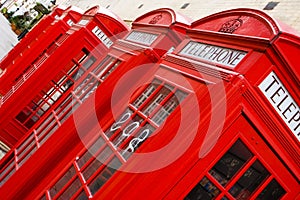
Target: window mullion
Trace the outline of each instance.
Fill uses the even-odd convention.
[[[152,118],[163,106],[174,94],[173,90],[172,92],[170,92],[159,104],[158,102],[158,106],[150,113],[149,112],[149,117]]]
[[[73,92],[75,91],[70,92],[72,93],[72,97],[80,104],[82,104],[81,99],[80,101],[79,97],[77,97],[75,93]]]
[[[24,122],[21,123],[27,128],[25,124],[34,116],[35,116],[36,112],[33,110],[28,106],[28,105],[24,108],[27,109],[32,113],[30,114],[26,117],[26,121],[25,119]]]
[[[113,144],[109,139],[104,133],[104,132],[99,133],[103,136],[102,137],[114,153],[114,155],[116,155],[118,159],[122,162],[122,164],[126,163],[126,161],[123,157],[118,151]]]
[[[104,69],[104,71],[102,71],[100,76],[103,81],[113,72],[116,67],[118,67],[118,65],[122,62],[119,60],[115,59],[111,64]]]
[[[252,199],[256,199],[258,196],[266,187],[271,181],[274,177],[274,175],[272,174],[263,182],[264,183],[259,186],[261,187],[257,187],[259,188],[253,192],[251,197]]]
[[[76,174],[74,175],[73,176],[61,189],[57,192],[53,198],[53,200],[58,199],[65,191],[73,182],[73,180],[74,182],[77,176],[77,174]]]
[[[132,132],[126,139],[126,137],[123,139],[122,140],[118,146],[115,147],[121,149],[125,147],[126,147],[127,143],[128,145],[132,139],[135,138],[136,134],[137,133],[141,130],[142,126],[141,128],[141,123],[140,126],[133,131]],[[121,133],[120,136],[122,135]]]
[[[91,196],[92,198],[92,195],[87,185],[87,183],[76,161],[74,161],[73,164],[74,167],[77,175],[79,177],[79,181],[81,182],[83,189],[87,195],[89,199]]]
[[[38,139],[37,132],[34,128],[33,132],[35,140],[35,143],[37,147],[37,149],[40,148],[39,140]]]
[[[53,110],[52,109],[52,113],[56,122],[58,125],[58,126],[62,126],[61,125],[60,121],[55,111]]]
[[[94,67],[92,71],[95,75],[96,76],[98,77],[97,74],[99,75],[99,74],[103,68],[103,66],[107,65],[111,59],[111,56],[106,56],[102,61],[100,58],[101,62],[97,63],[96,61],[97,65],[95,68]]]
[[[109,138],[110,141],[113,141],[120,133],[121,132],[125,129],[123,128],[127,128],[125,127],[128,126],[128,122],[130,122],[134,117],[136,113],[136,108],[135,110],[132,114],[131,112],[130,118],[121,124],[120,126]],[[117,122],[112,123],[114,124]],[[107,135],[106,137],[108,137]]]
[[[107,73],[111,67],[115,65],[118,60],[119,59],[117,59],[113,57],[112,57],[108,60],[109,61],[105,63],[105,67],[101,68],[101,70],[99,74],[100,77],[104,77],[102,76]],[[101,72],[101,76],[100,74]]]
[[[237,172],[233,178],[229,181],[228,185],[226,185],[225,189],[229,194],[229,191],[231,188],[242,176],[250,167],[256,160],[256,156],[253,156],[249,161],[245,163],[243,167],[241,168],[239,172]]]
[[[97,76],[95,75],[97,74],[93,74],[95,73],[91,71],[87,73],[89,74],[89,75],[94,78],[98,81],[102,83],[104,81],[102,80]]]
[[[92,156],[80,169],[80,171],[84,171],[93,161],[97,159],[96,157],[104,150],[106,146],[104,145],[102,145],[97,151],[96,153],[92,155]]]
[[[222,193],[226,192],[225,188],[216,180],[215,179],[208,171],[206,174],[207,179],[208,178],[220,191],[220,194],[219,195]]]
[[[138,109],[141,110],[156,96],[163,87],[163,83],[162,83],[151,93],[153,94],[149,94],[151,95],[147,98],[146,99],[139,107]],[[144,91],[140,94],[141,95],[142,95]]]
[[[52,200],[52,198],[51,198],[49,190],[46,190],[46,196],[47,200]]]
[[[104,164],[103,162],[102,165],[96,170],[95,171],[86,181],[87,186],[88,185],[92,182],[93,182],[93,181],[103,170],[104,169],[106,168],[106,164],[107,164],[113,159],[114,155],[115,154],[111,154],[106,160]],[[101,162],[100,160],[99,162]]]

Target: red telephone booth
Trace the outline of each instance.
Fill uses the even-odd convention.
[[[101,99],[94,104],[98,124],[93,124],[91,114],[84,112],[89,107],[85,103],[77,110],[83,121],[79,121],[77,132],[85,131],[89,142],[71,162],[66,164],[40,197],[46,199],[69,197],[104,199],[266,199],[299,199],[299,151],[298,130],[299,74],[294,57],[299,53],[299,37],[283,29],[271,18],[260,11],[248,9],[236,9],[222,12],[199,20],[193,23],[191,29],[187,31],[187,37],[173,52],[168,54],[151,70],[145,76],[142,71],[124,77],[128,72],[119,75],[120,79],[113,81],[113,74],[109,78],[111,84],[105,82],[97,89],[95,99]],[[87,131],[88,126],[92,127],[92,131]],[[291,51],[282,51],[289,47]],[[118,99],[114,103],[115,94]]]
[[[89,183],[85,183],[78,179],[72,184],[64,187],[70,189],[60,190],[60,182],[53,191],[44,193],[46,189],[54,184],[53,179],[56,181],[60,178],[61,172],[65,173],[65,169],[74,159],[78,155],[87,150],[78,137],[78,128],[87,130],[86,137],[92,144],[98,138],[93,129],[98,123],[93,124],[91,118],[91,111],[81,115],[80,120],[75,124],[75,117],[71,113],[89,109],[89,104],[84,104],[83,101],[88,101],[87,97],[101,84],[99,88],[110,89],[104,84],[109,80],[114,81],[113,74],[121,76],[123,71],[127,69],[125,63],[116,68],[118,62],[116,57],[113,61],[105,54],[103,55],[104,59],[95,60],[97,56],[101,56],[101,52],[97,48],[85,58],[82,64],[83,68],[78,70],[74,69],[74,77],[78,77],[78,84],[74,88],[73,92],[63,96],[58,100],[56,105],[49,109],[51,112],[38,120],[27,133],[30,133],[17,144],[5,158],[7,159],[1,163],[3,167],[1,180],[4,184],[1,189],[7,198],[35,197],[43,194],[49,198],[56,197],[64,198],[93,196],[98,189],[93,186],[93,191],[89,191],[88,186]],[[160,9],[142,17],[134,24],[138,24],[145,33],[140,36],[140,32],[134,33],[130,33],[125,37],[134,41],[133,43],[128,42],[128,51],[121,53],[126,53],[130,56],[137,54],[141,54],[137,59],[144,59],[135,61],[132,57],[128,62],[145,63],[156,61],[174,45],[179,43],[182,36],[172,29],[183,31],[189,24],[183,24],[184,20],[176,20],[178,16],[171,9]],[[104,37],[100,27],[96,28],[91,25],[91,32],[104,41],[100,46],[106,45],[111,46],[111,34],[109,38]],[[66,40],[67,46],[75,41],[80,44],[85,42],[79,39],[83,36],[79,34],[80,30],[78,30],[72,34],[73,40]],[[146,33],[147,27],[152,27],[151,31],[156,33],[154,35]],[[85,24],[88,18],[83,17],[79,24]],[[148,53],[144,57],[143,48],[148,48]],[[25,175],[21,181],[16,182],[21,174]],[[91,164],[91,170],[89,173],[94,173],[94,164]],[[138,44],[138,42],[146,42],[152,40],[149,44]],[[168,45],[165,50],[161,47],[163,43]],[[107,92],[103,92],[103,98],[107,99]],[[78,56],[75,60],[82,60],[82,56]],[[14,190],[8,189],[14,184]],[[118,33],[120,29],[115,29],[115,33]],[[171,41],[170,43],[165,43],[164,40]],[[127,65],[128,70],[133,66]],[[83,185],[77,188],[78,183]],[[118,47],[116,43],[112,48]],[[119,51],[123,50],[119,45]],[[63,48],[65,55],[67,50]],[[60,152],[64,147],[64,153]],[[32,170],[33,164],[36,170]],[[118,69],[113,73],[113,69]],[[81,75],[86,71],[86,75]],[[44,175],[39,174],[43,171]],[[150,48],[146,45],[152,45]],[[59,51],[58,55],[63,53]],[[162,16],[166,17],[161,20]],[[75,29],[70,30],[72,33]],[[90,55],[91,54],[96,54],[96,56]],[[30,189],[26,185],[30,185]]]
[[[51,115],[44,121],[39,121],[32,129],[32,133],[12,150],[22,155],[9,154],[13,159],[9,162],[1,162],[1,182],[5,181],[0,190],[0,197],[11,199],[138,199],[293,199],[299,198],[299,72],[295,56],[299,54],[299,46],[300,38],[280,26],[271,18],[260,11],[249,9],[237,9],[218,13],[196,21],[187,32],[187,36],[173,51],[166,54],[159,62],[140,68],[147,60],[136,55],[137,61],[128,57],[133,66],[119,64],[113,60],[104,65],[100,73],[105,82],[90,81],[88,85],[81,84],[95,78],[96,71],[78,79],[78,90],[72,93],[74,101],[73,106],[76,110],[69,112],[70,99],[65,98],[57,109],[53,107]],[[123,39],[114,44],[107,55],[125,49],[126,40],[143,41],[152,41],[151,37],[132,31]],[[137,53],[128,44],[129,53],[134,57]],[[85,98],[93,93],[93,88],[97,88],[94,98]],[[108,60],[99,59],[98,67]],[[106,79],[105,73],[111,74]]]
[[[236,9],[215,14],[194,22],[187,34],[190,38],[182,43],[174,52],[165,58],[162,64],[185,74],[197,76],[202,79],[198,84],[206,84],[208,91],[200,88],[195,90],[200,104],[207,102],[207,106],[201,109],[202,105],[200,105],[200,118],[198,131],[193,142],[190,147],[180,160],[173,163],[174,166],[185,165],[186,169],[176,171],[180,179],[165,197],[169,199],[179,198],[194,199],[298,199],[300,190],[299,181],[300,176],[299,159],[299,135],[300,131],[299,96],[299,70],[296,57],[300,52],[299,46],[300,38],[294,32],[279,24],[263,12],[249,9]]]
[[[38,170],[44,171],[41,166],[45,167],[45,163],[54,162],[57,156],[57,151],[47,151],[57,143],[57,150],[61,150],[62,147],[58,141],[63,141],[62,145],[65,148],[69,147],[74,151],[79,140],[70,137],[66,130],[70,131],[75,129],[74,123],[71,119],[65,124],[66,129],[61,129],[66,133],[57,132],[58,138],[50,136],[65,122],[76,108],[73,107],[72,100],[73,95],[79,88],[76,83],[87,77],[89,71],[97,67],[99,63],[96,58],[101,57],[118,37],[122,36],[127,33],[128,29],[124,22],[114,14],[107,10],[96,6],[85,12],[81,20],[62,36],[61,40],[55,43],[56,48],[52,48],[51,55],[48,51],[33,65],[38,67],[28,76],[28,80],[24,81],[21,85],[8,96],[5,95],[1,100],[1,115],[6,116],[1,119],[1,139],[14,147],[5,156],[1,161],[1,198],[9,198],[15,195],[20,194],[18,198],[22,198],[32,189],[39,189],[38,187],[34,188],[30,186],[23,194],[16,191],[23,191],[27,181],[32,180],[34,184],[38,184],[40,177],[32,167]],[[32,162],[27,162],[31,155],[37,155],[40,159],[37,160],[33,158]],[[43,153],[42,157],[36,151],[41,147],[48,150],[37,151]],[[19,179],[19,175],[23,176],[25,182],[15,180]],[[14,185],[15,191],[6,190],[12,186],[10,184]],[[50,137],[57,142],[46,142]],[[80,99],[81,104],[85,99]],[[67,153],[60,155],[67,156]],[[29,89],[31,93],[26,93]],[[51,170],[51,163],[49,170]]]
[[[67,32],[73,24],[78,22],[81,18],[83,13],[80,9],[72,6],[67,9],[63,11],[59,6],[51,13],[38,23],[9,53],[0,63],[0,68],[5,71],[1,74],[0,83],[0,93],[2,96],[6,94],[12,86],[19,82],[32,66],[32,64],[48,50],[52,48],[56,45],[54,43],[59,41],[63,34]]]
[[[1,132],[1,140],[10,146],[15,145],[17,141],[31,129],[38,121],[43,119],[51,109],[50,109],[56,102],[68,97],[71,91],[69,90],[76,81],[89,70],[95,67],[97,63],[96,58],[102,55],[110,46],[114,40],[128,30],[124,22],[115,15],[99,7],[93,7],[85,13],[81,20],[62,36],[40,55],[31,64],[24,75],[22,71],[18,71],[22,78],[1,98],[1,118],[0,122]],[[99,36],[100,32],[102,35],[101,39]]]

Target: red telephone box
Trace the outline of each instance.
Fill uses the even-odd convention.
[[[74,91],[59,100],[57,106],[53,106],[49,115],[44,117],[37,121],[27,133],[31,133],[21,140],[6,157],[6,162],[2,162],[2,180],[4,184],[2,188],[6,195],[6,198],[18,198],[27,194],[32,197],[43,194],[45,190],[54,177],[59,178],[56,173],[60,173],[74,158],[78,154],[86,149],[79,140],[74,122],[74,116],[72,114],[77,107],[81,111],[86,109],[89,104],[82,104],[98,85],[100,79],[101,87],[108,89],[105,85],[105,79],[114,81],[113,72],[117,65],[117,59],[112,60],[108,60],[108,56],[103,55],[104,59],[95,60],[95,57],[89,55],[82,64],[87,69],[78,70],[74,75],[82,76],[76,80],[80,83],[74,87]],[[126,36],[126,39],[134,41],[131,43],[127,41],[129,51],[121,52],[131,55],[141,54],[135,57],[143,60],[136,61],[132,58],[127,62],[147,63],[156,61],[174,45],[178,44],[182,38],[176,31],[178,30],[182,32],[189,24],[184,24],[185,21],[177,20],[178,16],[171,9],[159,9],[159,10],[151,12],[141,17],[133,25],[143,27],[138,29],[145,32],[144,34],[137,31]],[[60,196],[63,198],[67,198],[73,195],[82,197],[93,195],[96,190],[92,191],[73,190],[68,192],[61,191],[57,188],[45,195],[49,197]],[[92,124],[90,118],[91,112],[86,112],[87,117],[83,115],[77,125],[82,128],[87,128],[88,133],[86,137],[91,140],[90,143],[95,141],[95,133],[93,129],[98,123]],[[111,45],[110,38],[106,39],[101,32],[93,27],[91,32],[105,42],[104,45]],[[79,30],[71,35],[77,34],[78,38],[74,36],[72,42],[76,41],[81,44]],[[20,174],[26,174],[23,180],[17,183],[15,182]],[[24,184],[28,185],[28,181],[33,181],[32,184],[37,186],[25,189]],[[37,171],[45,171],[48,167],[49,173],[45,174],[41,177]],[[146,33],[147,27],[152,27],[152,31],[156,34]],[[117,69],[121,71],[126,69],[126,65],[122,64]],[[133,42],[146,42],[150,39],[152,41],[148,44],[136,44]],[[96,54],[101,57],[99,50],[95,49],[91,54]],[[84,24],[87,20],[84,16],[78,24]],[[6,190],[11,187],[13,183],[16,192]],[[119,47],[119,51],[124,49],[120,47],[119,42],[111,48]],[[35,164],[36,172],[29,172]],[[146,56],[144,56],[143,49],[148,48]],[[41,154],[43,158],[37,163],[36,157],[41,157]],[[165,49],[161,47],[163,43],[168,45]],[[84,71],[88,74],[85,76],[81,75]],[[123,75],[122,73],[116,71],[115,74]],[[61,152],[61,148],[65,149],[63,155]],[[96,77],[98,81],[90,81]],[[165,43],[165,40],[172,41],[169,43]],[[133,66],[127,65],[128,70]],[[19,152],[13,156],[13,152]],[[19,192],[22,191],[28,190],[24,193]],[[116,33],[121,29],[116,29]],[[172,28],[177,30],[172,32]],[[18,162],[13,162],[17,158]],[[59,162],[53,161],[59,159]],[[164,19],[160,18],[164,15]],[[113,49],[111,52],[117,51]],[[102,66],[105,62],[105,67]],[[104,99],[108,98],[105,95]],[[49,165],[49,162],[54,163]],[[87,188],[87,183],[84,187]],[[145,41],[142,39],[146,37]],[[149,47],[146,45],[153,45]],[[50,147],[52,150],[48,151]],[[70,32],[74,31],[73,28]],[[58,154],[62,155],[57,157]]]
[[[1,115],[6,117],[1,118],[1,139],[14,147],[1,161],[1,178],[2,191],[0,192],[3,198],[8,198],[12,195],[17,195],[12,191],[8,192],[5,188],[11,188],[10,184],[20,187],[24,187],[25,182],[21,181],[17,184],[10,176],[18,178],[17,174],[21,174],[28,169],[30,172],[25,172],[26,176],[23,180],[33,175],[35,176],[39,173],[32,173],[33,165],[37,169],[54,158],[55,151],[48,153],[41,151],[45,159],[40,159],[40,165],[36,160],[32,163],[27,161],[50,137],[69,117],[76,108],[72,105],[72,98],[75,90],[75,99],[77,93],[80,88],[74,83],[79,82],[87,76],[88,72],[97,67],[99,63],[96,58],[100,57],[112,44],[119,37],[127,33],[128,29],[124,22],[114,14],[107,10],[96,6],[86,11],[80,21],[64,34],[58,42],[55,42],[55,48],[51,48],[51,52],[46,51],[32,66],[39,66],[28,76],[28,80],[24,81],[21,85],[8,96],[5,95],[1,100]],[[76,145],[69,140],[80,142],[78,140],[70,138],[70,134],[66,134],[66,129],[63,129],[65,133],[57,133],[59,138],[55,143],[49,142],[50,147],[58,141],[64,141],[63,145],[66,147],[71,144],[70,148],[76,149]],[[66,123],[67,130],[73,130],[75,127],[73,121],[69,119],[70,123]],[[38,181],[38,175],[33,181]],[[24,93],[30,89],[31,93]],[[85,99],[80,99],[81,104]],[[43,147],[49,150],[49,146]],[[90,94],[85,94],[85,98]]]
[[[69,8],[63,11],[60,7],[56,8],[52,13],[47,16],[36,25],[9,53],[1,62],[0,65],[1,69],[5,71],[1,74],[0,83],[0,94],[3,96],[10,90],[12,86],[17,84],[21,79],[24,79],[24,76],[32,66],[35,61],[40,57],[48,50],[54,47],[56,42],[57,42],[61,39],[62,35],[66,33],[74,23],[76,23],[81,19],[83,12],[79,9],[75,7],[70,6]]]
[[[187,37],[172,53],[167,55],[159,64],[159,69],[152,75],[147,77],[152,81],[147,87],[141,88],[133,95],[129,97],[129,102],[123,102],[124,108],[118,108],[122,114],[118,115],[115,121],[105,126],[103,135],[107,136],[111,142],[118,147],[121,155],[131,155],[126,162],[121,164],[116,173],[111,167],[114,160],[108,160],[101,173],[94,180],[93,184],[99,183],[106,178],[107,171],[114,173],[102,188],[98,198],[120,198],[124,197],[136,199],[298,199],[300,190],[299,181],[299,121],[299,69],[296,57],[299,53],[299,37],[283,27],[261,11],[249,9],[236,9],[215,14],[191,23],[191,29],[187,31]],[[137,128],[128,135],[128,131],[133,129],[135,124],[143,114],[147,116],[147,125]],[[170,101],[176,94],[178,106],[175,110],[169,108],[175,104],[176,100]],[[151,134],[151,128],[159,124],[163,125]],[[173,88],[166,91],[161,90],[162,83],[167,88]],[[85,153],[75,161],[81,163]],[[159,100],[158,94],[164,95],[166,99]],[[121,137],[129,139],[123,142],[119,142]],[[164,116],[169,116],[163,124]],[[152,105],[156,105],[155,109],[150,109]],[[145,78],[144,83],[150,82]]]
[[[181,43],[174,52],[166,57],[161,65],[184,74],[194,75],[202,79],[198,84],[206,84],[208,91],[200,88],[195,90],[199,100],[199,104],[208,102],[207,106],[201,109],[200,104],[200,119],[197,133],[193,142],[182,158],[172,164],[174,169],[180,165],[184,165],[187,169],[176,170],[177,178],[180,179],[165,197],[167,199],[181,198],[190,199],[295,199],[299,198],[299,180],[300,176],[299,163],[299,135],[300,125],[299,102],[299,70],[297,66],[296,57],[299,53],[299,46],[300,38],[290,30],[280,26],[277,22],[262,12],[249,9],[236,9],[215,14],[194,22],[187,34],[191,38]],[[187,105],[182,104],[182,110]],[[172,170],[171,165],[168,170]]]
[[[87,11],[79,22],[73,25],[71,29],[64,34],[40,55],[31,64],[24,75],[22,71],[18,71],[22,78],[1,98],[1,116],[3,116],[0,121],[1,129],[1,140],[11,147],[36,124],[40,120],[45,117],[50,109],[55,103],[67,97],[71,91],[69,89],[86,71],[91,70],[91,66],[96,63],[96,58],[102,55],[110,47],[111,43],[119,37],[118,33],[122,34],[128,30],[125,24],[118,17],[103,9],[98,7],[94,7]],[[99,39],[99,33],[106,36],[107,39],[103,40],[104,36]]]
[[[142,57],[136,56],[138,60],[130,59],[134,66],[117,64],[112,60],[102,68],[114,70],[97,88],[94,98],[89,98],[82,102],[93,87],[80,86],[73,94],[75,111],[55,113],[61,108],[66,111],[70,108],[63,103],[57,108],[52,110],[52,117],[35,125],[32,134],[16,146],[13,151],[22,153],[21,157],[9,155],[13,158],[10,162],[1,162],[4,183],[0,189],[0,194],[8,199],[32,198],[45,199],[218,199],[293,199],[299,198],[299,99],[299,71],[295,57],[299,52],[300,37],[284,30],[271,18],[260,11],[249,9],[236,9],[215,14],[194,22],[187,32],[186,37],[173,51],[168,53],[156,64],[141,68],[137,67],[146,63]],[[132,37],[138,40],[147,36],[140,37],[140,32],[130,36],[134,30],[113,45],[108,55],[124,50],[126,41]],[[90,78],[82,76],[82,81],[91,80],[94,73],[89,73]],[[100,67],[108,60],[100,60]],[[64,119],[64,113],[73,113]],[[132,53],[134,57],[137,53],[130,48]],[[26,156],[26,162],[21,161]]]
[[[82,198],[87,194],[96,199],[217,199],[299,199],[299,150],[298,131],[299,126],[298,115],[299,71],[296,67],[294,56],[299,53],[299,37],[284,30],[271,18],[260,11],[248,9],[236,9],[222,12],[199,20],[193,23],[191,29],[187,31],[187,37],[173,52],[166,55],[151,72],[139,77],[131,76],[125,80],[120,79],[106,88],[104,83],[96,91],[95,99],[102,99],[94,105],[101,130],[95,124],[88,135],[96,137],[86,146],[89,150],[83,149],[59,174],[41,197],[47,199],[76,196]],[[116,105],[109,104],[114,97],[114,92],[122,94]],[[83,118],[82,126],[92,120],[87,114]],[[283,52],[283,48],[290,48],[294,51]],[[78,112],[88,109],[83,105]],[[87,126],[76,131],[86,130]]]

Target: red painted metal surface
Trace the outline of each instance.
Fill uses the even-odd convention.
[[[93,53],[95,57],[101,56],[109,48],[107,41],[114,41],[128,30],[125,24],[113,15],[107,15],[108,11],[104,12],[102,8],[98,7],[93,7],[85,13],[80,21],[72,26],[71,29],[60,35],[53,41],[47,41],[51,45],[43,47],[41,53],[35,58],[30,58],[34,61],[27,67],[25,72],[19,71],[19,80],[13,84],[11,89],[1,98],[1,116],[3,116],[0,121],[1,129],[1,140],[11,147],[17,143],[32,127],[36,123],[48,113],[49,108],[53,103],[57,101],[62,94],[66,95],[70,84],[72,85],[74,81],[64,80],[66,76],[75,76],[74,73],[78,73],[80,77],[81,71],[77,72],[77,67],[81,65],[92,50],[96,49]],[[97,30],[106,36],[107,40],[103,41],[92,31],[98,26]],[[14,67],[23,70],[16,62]],[[75,40],[81,44],[74,43]]]
[[[47,16],[27,34],[5,58],[1,62],[1,68],[5,72],[1,75],[0,84],[0,93],[3,97],[11,88],[11,87],[18,83],[19,80],[25,78],[27,73],[33,62],[44,54],[47,49],[57,41],[59,37],[68,31],[73,23],[77,23],[80,19],[83,13],[77,8],[73,7],[69,7],[59,16],[61,10],[59,8],[58,12],[54,11]]]
[[[300,190],[299,181],[299,128],[300,121],[299,102],[299,73],[296,56],[299,52],[299,37],[282,28],[271,18],[260,11],[249,9],[239,9],[226,11],[212,15],[189,24],[170,9],[159,9],[142,15],[133,22],[132,30],[122,35],[122,39],[116,40],[112,45],[102,32],[102,26],[95,27],[95,20],[87,25],[87,32],[75,25],[69,32],[71,36],[41,65],[45,67],[32,79],[35,84],[43,74],[47,82],[54,81],[56,77],[45,77],[53,63],[63,63],[61,67],[69,67],[67,60],[71,59],[80,67],[63,79],[59,79],[55,87],[63,91],[69,80],[74,81],[72,89],[62,94],[48,111],[26,133],[26,137],[19,141],[1,162],[1,180],[0,197],[11,199],[129,199],[298,199]],[[45,86],[35,86],[28,83],[22,92],[12,94],[19,99],[24,95],[23,102],[30,96],[23,92],[34,86],[36,94]],[[97,16],[95,9],[85,12],[100,20],[103,15]],[[21,105],[15,105],[19,111],[28,104],[29,100]],[[83,44],[84,49],[76,48],[75,44]],[[84,16],[81,23],[85,23],[89,16]],[[103,53],[104,46],[110,46],[109,50]],[[95,38],[102,40],[98,47]],[[58,74],[60,69],[50,69]],[[87,36],[92,32],[94,37]],[[67,49],[73,44],[72,50]]]

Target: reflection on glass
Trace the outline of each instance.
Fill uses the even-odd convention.
[[[259,200],[278,200],[282,198],[282,197],[286,192],[279,184],[275,179],[273,179],[260,194],[258,197]]]
[[[252,154],[244,144],[239,140],[225,153],[225,154],[215,165],[209,172],[222,186],[225,186],[230,179],[240,170],[246,161],[250,159],[253,155]]]
[[[121,163],[118,159],[117,157],[114,157],[110,163],[106,166],[104,168],[97,176],[88,186],[90,190],[93,195],[97,192],[116,171],[121,165]]]
[[[50,192],[50,196],[53,197],[68,183],[75,174],[75,169],[71,166],[68,171],[64,174],[62,178],[55,183],[55,185],[51,187]]]
[[[259,161],[255,161],[255,163],[251,165],[251,166],[235,184],[229,191],[232,195],[238,199],[248,199],[255,189],[257,189],[260,184],[264,181],[269,174],[268,172],[262,165]]]
[[[220,190],[206,177],[204,177],[192,190],[185,198],[185,200],[210,200],[215,198],[220,192]]]

